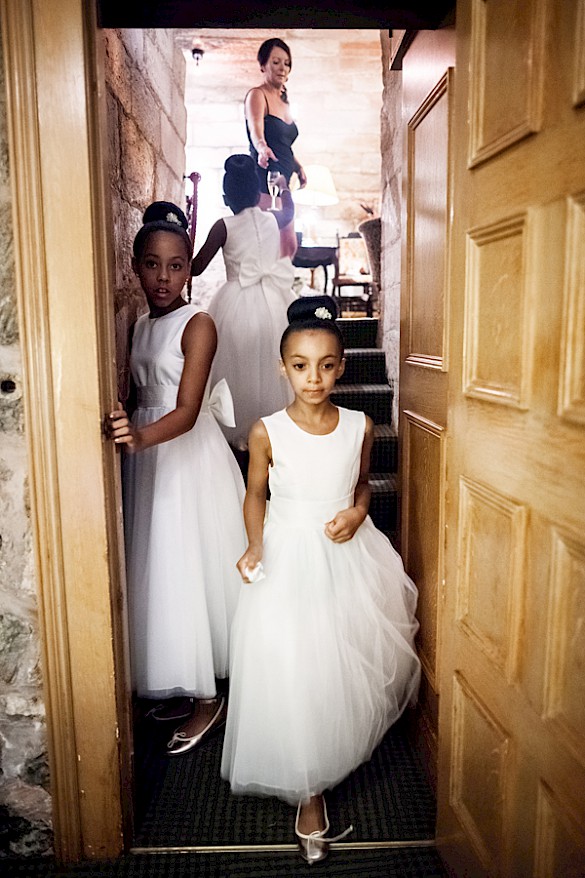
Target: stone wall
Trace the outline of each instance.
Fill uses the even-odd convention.
[[[382,294],[380,302],[381,314],[380,343],[385,352],[388,380],[394,391],[392,421],[394,428],[398,426],[398,405],[400,345],[401,220],[401,198],[403,147],[402,105],[402,72],[389,69],[391,42],[387,35],[382,35],[384,81],[383,102],[381,118],[382,192],[381,222],[382,226],[381,288]]]
[[[186,115],[184,91],[185,75],[185,58],[175,41],[175,32],[171,29],[102,30],[105,52],[105,72],[107,91],[108,127],[115,268],[115,300],[117,357],[120,379],[120,397],[125,398],[127,390],[127,331],[138,315],[146,310],[146,302],[131,267],[132,241],[141,224],[142,213],[148,204],[155,200],[173,201],[184,209],[185,193],[183,178],[185,170]]]
[[[0,860],[8,856],[39,856],[52,852],[51,804],[40,656],[36,588],[28,491],[28,465],[24,423],[21,358],[18,334],[6,117],[6,93],[4,78],[0,72],[0,270],[0,611],[0,827]],[[0,71],[4,68],[0,58]]]

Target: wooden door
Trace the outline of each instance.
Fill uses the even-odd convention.
[[[418,647],[423,669],[419,702],[421,740],[426,749],[432,777],[436,769],[439,685],[437,672],[440,650],[438,631],[443,573],[443,545],[447,411],[448,345],[445,296],[448,264],[450,211],[449,132],[452,100],[455,39],[453,27],[435,32],[419,32],[403,60],[403,121],[404,141],[402,219],[403,232],[401,302],[400,425],[401,448],[402,524],[401,548],[406,569],[419,587],[418,617],[420,624]]]
[[[116,403],[110,223],[107,211],[109,192],[99,121],[104,115],[104,94],[93,6],[78,0],[0,0],[7,106],[15,262],[30,474],[31,518],[35,549],[40,631],[43,642],[43,675],[56,858],[63,861],[116,856],[130,833],[129,698],[125,665],[123,549],[118,454],[101,432],[102,418]]]
[[[457,51],[454,130],[455,160],[449,320],[450,357],[448,422],[445,591],[441,642],[438,831],[450,862],[458,864],[456,874],[552,878],[585,875],[585,229],[585,3],[581,0],[461,0],[457,6]]]

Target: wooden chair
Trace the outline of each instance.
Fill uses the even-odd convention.
[[[186,210],[185,212],[188,223],[188,232],[192,246],[194,246],[196,234],[198,201],[198,185],[202,176],[195,171],[190,174],[183,176],[185,180],[189,179],[193,186],[193,195],[186,195]],[[187,283],[187,300],[190,304],[192,296],[192,283],[193,279],[190,274]]]
[[[335,270],[332,295],[338,302],[340,313],[347,312],[365,312],[368,317],[372,317],[372,279],[365,242],[358,231],[342,237],[338,235],[336,254],[334,264]],[[351,288],[349,293],[342,292],[344,288]]]

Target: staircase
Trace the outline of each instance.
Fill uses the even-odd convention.
[[[370,474],[371,498],[370,515],[375,525],[390,539],[394,546],[398,549],[398,511],[396,481],[397,465],[397,436],[391,425],[392,393],[386,375],[385,354],[376,344],[378,325],[378,318],[338,318],[337,323],[341,330],[345,341],[346,368],[331,397],[331,401],[342,407],[364,411],[374,422],[375,439],[372,451]]]

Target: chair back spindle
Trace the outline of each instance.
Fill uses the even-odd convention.
[[[198,185],[201,179],[201,175],[195,171],[189,174],[184,176],[184,180],[190,180],[193,186],[193,195],[186,194],[186,215],[188,223],[188,232],[193,249],[196,235],[198,196]],[[187,283],[187,300],[190,304],[192,296],[192,277],[190,274]]]

